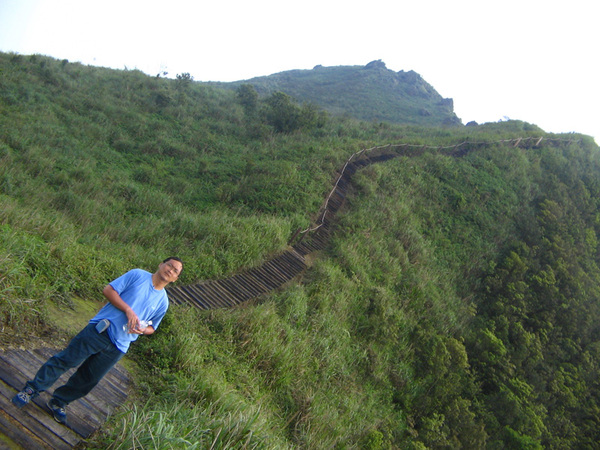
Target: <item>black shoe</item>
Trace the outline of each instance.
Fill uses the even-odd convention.
[[[14,396],[11,400],[13,404],[19,408],[21,408],[27,404],[36,396],[36,392],[30,387],[27,387]]]
[[[66,424],[67,420],[67,418],[65,408],[58,405],[52,397],[47,404],[48,408],[50,409],[53,414],[54,418],[57,422],[62,424]]]

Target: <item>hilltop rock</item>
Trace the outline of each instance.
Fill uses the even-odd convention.
[[[375,68],[382,69],[387,69],[387,68],[384,62],[383,63],[381,59],[377,60],[376,60],[369,63],[365,66],[365,69],[377,69]]]

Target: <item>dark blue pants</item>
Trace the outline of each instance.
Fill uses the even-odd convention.
[[[65,385],[58,388],[54,391],[53,397],[58,405],[63,406],[88,394],[110,370],[124,355],[111,341],[106,332],[98,333],[94,324],[88,324],[78,335],[74,337],[66,348],[49,359],[38,371],[33,381],[29,381],[25,384],[37,392],[45,391],[55,383],[61,375],[70,369],[79,366],[77,370],[69,379]]]

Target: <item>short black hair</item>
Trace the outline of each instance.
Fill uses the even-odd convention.
[[[179,257],[171,256],[162,261],[163,263],[167,263],[169,261],[174,260],[179,262],[182,264],[182,268],[178,275],[179,276],[182,274],[183,270],[183,262]]]

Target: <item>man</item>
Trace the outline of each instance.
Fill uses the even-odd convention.
[[[56,421],[66,424],[66,416],[65,407],[71,402],[87,395],[110,370],[126,353],[131,342],[135,341],[140,335],[149,335],[154,333],[168,309],[168,298],[164,288],[170,283],[177,280],[183,269],[182,261],[176,257],[169,257],[159,264],[158,270],[153,274],[141,269],[133,269],[105,286],[103,293],[108,302],[78,335],[74,337],[66,348],[49,359],[38,371],[34,379],[27,382],[23,390],[13,397],[12,402],[19,408],[24,406],[43,391],[51,387],[61,375],[71,368],[79,366],[77,370],[69,379],[65,385],[56,389],[48,405]]]

